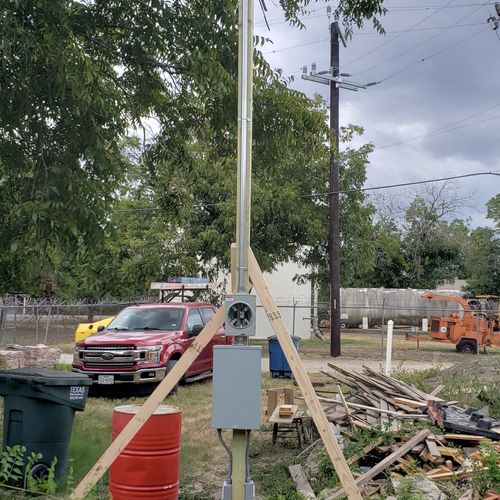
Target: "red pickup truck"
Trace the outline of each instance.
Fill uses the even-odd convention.
[[[108,385],[117,384],[141,384],[161,381],[179,359],[215,313],[215,307],[208,303],[170,303],[148,304],[127,307],[118,314],[106,328],[76,344],[73,363],[73,371],[88,375],[92,378],[94,384]],[[191,380],[209,376],[213,369],[213,346],[219,344],[230,344],[232,339],[224,335],[224,330],[220,329],[200,354],[185,375],[185,379]]]

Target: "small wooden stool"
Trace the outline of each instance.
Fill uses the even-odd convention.
[[[286,439],[288,438],[297,439],[298,447],[301,448],[302,446],[302,442],[305,441],[305,437],[303,423],[303,411],[297,411],[292,418],[291,423],[279,422],[273,422],[272,443],[273,447],[275,445],[278,439]],[[295,434],[295,436],[290,436],[290,434]],[[271,418],[269,421],[271,422]]]
[[[299,449],[302,447],[302,442],[305,441],[305,436],[303,423],[304,419],[304,411],[298,411],[298,407],[295,403],[295,393],[294,388],[267,389],[268,402],[267,413],[269,422],[273,424],[272,439],[272,445],[274,446],[278,439],[284,439],[290,437],[297,440]],[[279,415],[279,407],[278,400],[280,395],[284,395],[284,404],[293,406],[293,415],[285,417]]]

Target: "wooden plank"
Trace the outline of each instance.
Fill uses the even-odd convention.
[[[295,401],[295,390],[292,388],[284,388],[284,400],[285,404],[289,405],[293,405]]]
[[[435,441],[431,439],[426,439],[425,442],[428,449],[433,458],[436,459],[441,458],[441,454],[439,450]]]
[[[369,410],[379,413],[383,413],[404,419],[414,419],[429,418],[424,414],[409,414],[399,413],[395,411],[389,410],[385,410],[378,408],[365,405],[357,404],[358,403],[345,402],[349,407],[358,409]],[[341,401],[317,396],[318,400],[339,405],[343,405]],[[301,397],[297,397],[297,399],[306,399]]]
[[[216,313],[202,331],[193,341],[184,354],[162,381],[140,409],[119,434],[95,464],[76,487],[70,497],[72,499],[82,499],[89,489],[93,487],[142,427],[156,409],[163,401],[179,381],[222,325],[225,317],[224,307],[221,307]]]
[[[478,442],[478,443],[488,438],[484,436],[473,435],[459,434],[448,433],[441,436],[444,439],[448,440],[467,441],[471,441]]]
[[[268,389],[267,392],[267,414],[269,418],[273,413],[278,404],[278,390],[274,389]]]
[[[338,395],[339,393],[340,398],[345,410],[349,420],[354,431],[354,429],[355,425],[353,417],[351,412],[347,404],[342,391],[340,385],[337,385]]]
[[[289,417],[294,416],[298,409],[298,405],[294,405],[282,404],[283,405],[279,405],[278,410],[279,417]]]
[[[289,469],[291,476],[297,487],[297,492],[307,499],[316,499],[316,495],[315,495],[313,490],[309,483],[301,465],[289,465]]]
[[[328,366],[334,370],[340,373],[346,377],[356,380],[356,381],[378,387],[382,386],[383,388],[386,384],[384,382],[380,382],[380,384],[376,383],[372,380],[361,374],[354,372],[349,371],[337,366],[332,363],[328,362]]]
[[[272,328],[278,339],[290,367],[308,407],[310,415],[313,419],[319,434],[322,438],[327,452],[341,483],[344,488],[349,499],[362,499],[361,495],[329,423],[300,358],[265,282],[262,273],[253,253],[250,248],[249,255],[249,270],[250,278],[260,299],[269,320]]]
[[[289,424],[293,423],[293,420],[298,410],[298,405],[293,405],[292,412],[290,416],[280,416],[280,406],[282,406],[283,405],[278,405],[274,410],[272,415],[271,416],[268,421],[271,423],[278,423]]]
[[[382,413],[380,416],[380,424],[382,431],[388,431],[389,429],[389,418],[388,418],[386,413]],[[388,406],[386,401],[384,399],[380,398],[380,408],[384,410],[388,410]]]
[[[430,395],[435,396],[437,396],[445,387],[445,385],[443,384],[439,384],[434,390],[430,392]]]
[[[296,458],[299,459],[303,456],[304,456],[311,450],[319,444],[322,440],[323,439],[319,438],[317,440],[312,443],[312,444],[305,448],[302,452],[298,454]]]
[[[412,400],[407,398],[401,397],[395,397],[393,398],[395,403],[401,403],[407,406],[417,408],[425,408],[427,407],[427,403],[425,402]]]
[[[359,486],[367,482],[379,474],[408,452],[415,446],[424,440],[431,433],[427,428],[420,431],[407,442],[403,444],[391,454],[368,471],[363,474],[356,479],[356,484]],[[334,493],[330,498],[334,498],[346,494],[343,488]]]

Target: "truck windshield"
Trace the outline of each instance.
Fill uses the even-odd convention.
[[[136,330],[163,330],[174,331],[180,329],[185,310],[178,308],[138,308],[134,307],[125,309],[118,314],[108,326],[107,330],[127,331]]]

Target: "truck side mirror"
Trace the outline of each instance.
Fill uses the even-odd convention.
[[[189,333],[189,337],[193,337],[196,336],[203,330],[204,326],[200,324],[195,324]]]

